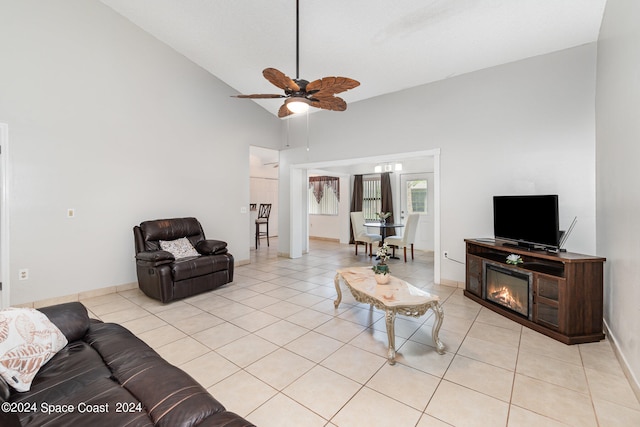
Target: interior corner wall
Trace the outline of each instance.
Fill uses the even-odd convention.
[[[11,304],[19,304],[136,282],[132,227],[144,220],[171,217],[194,216],[200,219],[207,237],[227,241],[236,260],[249,260],[248,214],[240,211],[249,206],[249,144],[279,149],[281,138],[280,120],[254,103],[229,98],[235,91],[198,66],[148,34],[97,0],[75,0],[53,1],[23,0],[3,2],[0,17],[0,122],[7,123],[11,141],[10,170],[10,242]],[[29,280],[18,281],[18,269],[29,268]],[[76,217],[66,218],[68,208],[74,208]]]
[[[596,43],[586,45],[466,74],[403,91],[349,104],[345,112],[318,111],[310,115],[308,131],[305,118],[291,118],[289,127],[291,148],[281,152],[281,160],[290,165],[440,149],[441,197],[441,250],[447,250],[453,259],[465,260],[464,238],[493,237],[492,195],[513,194],[559,194],[560,226],[566,229],[576,215],[579,221],[567,243],[568,251],[595,254],[595,79]],[[464,266],[442,258],[442,278],[464,283]],[[280,217],[280,236],[289,228],[288,213]],[[289,177],[281,170],[281,188],[288,189]]]
[[[634,0],[607,0],[598,43],[596,112],[597,120],[597,245],[599,254],[606,256],[604,294],[605,318],[611,337],[615,342],[635,380],[636,387],[640,390],[640,336],[637,332],[640,328],[640,286],[638,286],[640,274],[640,228],[637,223],[640,210],[640,194],[637,190],[637,184],[640,180],[640,169],[637,164],[640,157],[640,122],[638,118],[640,110],[640,52],[637,47],[640,36],[640,3]]]

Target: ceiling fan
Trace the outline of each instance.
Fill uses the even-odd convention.
[[[263,76],[270,82],[279,88],[284,90],[284,94],[260,94],[240,95],[232,96],[238,98],[260,99],[279,98],[286,98],[284,103],[278,111],[278,117],[282,118],[295,113],[306,112],[310,106],[326,110],[343,111],[347,109],[347,103],[341,98],[334,95],[356,87],[360,85],[358,81],[344,77],[326,77],[310,82],[299,78],[299,0],[296,0],[296,78],[292,79],[280,71],[274,68],[267,68],[263,70]]]

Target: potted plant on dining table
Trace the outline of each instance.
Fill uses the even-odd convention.
[[[383,224],[387,222],[385,221],[391,216],[391,212],[377,212],[376,215],[381,223]]]
[[[376,255],[379,260],[378,264],[374,265],[372,268],[376,282],[379,284],[387,284],[390,279],[390,272],[389,267],[386,263],[386,261],[389,257],[389,246],[385,243],[377,249]]]

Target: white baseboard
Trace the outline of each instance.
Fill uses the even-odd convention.
[[[608,326],[606,320],[603,321],[605,332],[612,346],[614,352],[619,362],[624,373],[627,378],[632,389],[639,402],[640,400],[640,382],[631,369],[624,354],[620,350],[617,339]]]
[[[45,299],[21,304],[14,305],[14,307],[40,308],[63,303],[79,301],[82,299],[86,299],[129,290],[138,288],[138,283],[136,282],[130,283],[91,290],[73,294]]]
[[[466,283],[453,280],[442,278],[441,277],[440,282],[441,285],[459,288],[465,289],[465,284]]]
[[[323,237],[317,236],[309,236],[310,241],[311,240],[324,241],[336,243],[340,243],[340,239],[336,238]]]

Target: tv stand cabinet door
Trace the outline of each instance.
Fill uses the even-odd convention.
[[[481,298],[483,297],[483,258],[468,254],[467,257],[466,286],[466,290],[477,296]]]
[[[561,311],[562,303],[561,299],[566,285],[565,280],[557,277],[540,274],[534,274],[534,296],[533,321],[546,327],[559,331],[563,330]]]

